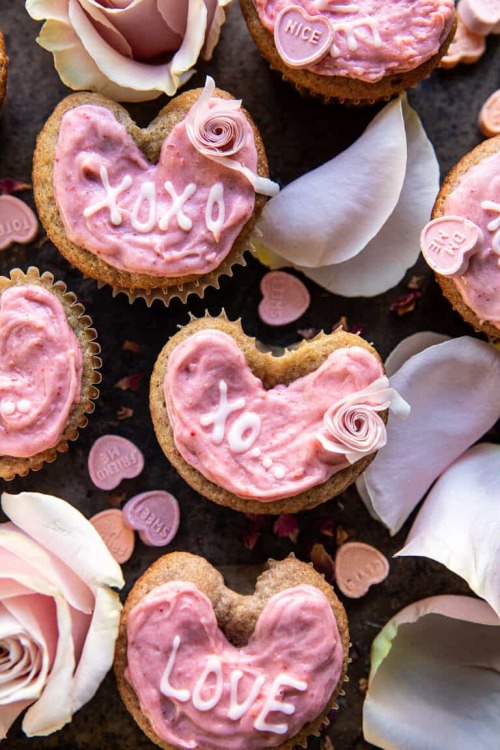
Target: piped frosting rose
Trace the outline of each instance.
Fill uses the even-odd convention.
[[[110,587],[122,587],[124,583],[120,568],[113,559],[94,527],[74,508],[63,500],[43,494],[26,492],[15,496],[3,494],[2,509],[12,522],[0,523],[0,740],[4,738],[11,725],[22,711],[27,708],[22,727],[27,736],[45,736],[63,727],[78,709],[92,698],[112,664],[121,608],[118,596]]]
[[[199,56],[210,59],[219,38],[221,28],[225,20],[225,8],[231,0],[61,0],[55,4],[52,0],[27,0],[26,7],[32,17],[45,23],[37,40],[40,45],[54,54],[55,65],[63,82],[72,89],[97,91],[117,101],[143,101],[153,99],[163,93],[172,96],[193,74],[193,68]]]
[[[323,419],[324,432],[319,432],[317,437],[323,448],[329,453],[344,454],[351,464],[383,447],[387,440],[385,423],[378,412],[392,408],[401,416],[408,416],[410,407],[390,386],[388,378],[384,376],[371,383],[367,388],[349,395],[332,405],[326,412]]]

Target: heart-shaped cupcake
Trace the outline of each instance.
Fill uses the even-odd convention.
[[[205,559],[186,553],[173,553],[159,559],[134,586],[124,607],[115,660],[115,668],[119,689],[126,706],[148,737],[165,749],[190,748],[201,750],[258,750],[263,747],[288,748],[301,743],[321,726],[341,689],[347,666],[349,640],[346,614],[331,588],[313,568],[291,557],[281,562],[270,561],[265,572],[258,578],[253,595],[243,596],[225,586],[222,576]]]
[[[191,486],[213,501],[249,513],[288,513],[310,508],[342,492],[368,464],[377,450],[385,443],[385,412],[395,399],[376,351],[360,337],[340,331],[329,335],[323,334],[278,357],[260,353],[238,324],[222,318],[207,318],[192,321],[169,341],[158,358],[151,381],[150,405],[157,437],[167,457]]]
[[[273,194],[278,188],[267,179],[267,164],[261,139],[249,116],[229,94],[216,89],[213,80],[207,79],[206,89],[188,92],[172,100],[146,129],[139,128],[121,106],[96,94],[75,94],[63,100],[49,119],[38,139],[34,160],[33,182],[38,211],[49,237],[67,259],[87,275],[119,289],[150,291],[161,289],[174,294],[191,282],[201,290],[242,259],[248,235],[265,199],[255,193]]]

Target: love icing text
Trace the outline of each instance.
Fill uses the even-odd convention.
[[[135,231],[144,234],[150,233],[157,228],[161,231],[167,232],[173,219],[177,222],[178,227],[186,233],[190,232],[193,226],[193,220],[186,214],[185,209],[189,201],[198,191],[196,183],[189,183],[179,193],[169,180],[164,182],[163,189],[171,201],[169,208],[160,215],[157,207],[156,184],[150,180],[142,183],[131,211],[129,212],[119,206],[119,197],[133,186],[133,178],[126,174],[118,184],[112,185],[106,165],[100,165],[99,175],[104,194],[102,198],[84,210],[83,214],[86,219],[101,211],[108,211],[110,223],[114,226],[120,226],[127,217]],[[225,218],[224,186],[218,181],[210,188],[204,214],[206,229],[212,233],[216,241],[219,241]]]
[[[192,692],[181,686],[173,686],[170,681],[179,650],[182,644],[180,636],[175,635],[168,661],[160,683],[160,691],[166,697],[184,703],[191,701],[194,708],[201,712],[207,712],[215,708],[222,699],[225,688],[224,681],[223,662],[219,657],[212,655],[208,657],[203,671],[196,682]],[[297,709],[293,703],[282,700],[278,697],[284,688],[291,689],[300,693],[308,690],[308,684],[304,681],[298,680],[287,674],[281,672],[274,679],[267,691],[265,701],[253,724],[254,728],[258,731],[283,735],[288,732],[288,724],[284,721],[275,724],[268,720],[269,714],[276,711],[290,717]],[[231,668],[229,679],[229,705],[226,716],[233,721],[237,721],[248,713],[265,687],[266,679],[262,674],[257,675],[251,688],[244,700],[240,703],[239,685],[244,673],[238,669]]]

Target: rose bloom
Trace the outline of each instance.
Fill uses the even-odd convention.
[[[4,738],[10,726],[24,709],[28,707],[22,726],[27,736],[44,736],[63,727],[78,709],[92,698],[112,664],[121,608],[118,596],[110,587],[122,587],[124,583],[121,571],[93,526],[74,508],[63,500],[46,495],[27,492],[15,496],[3,494],[2,507],[11,522],[0,524],[0,740]]]
[[[200,54],[206,59],[210,58],[219,38],[221,28],[225,20],[224,8],[232,0],[57,0],[26,0],[26,7],[33,19],[46,21],[37,40],[40,45],[54,54],[55,66],[63,82],[72,89],[97,91],[117,101],[143,101],[153,99],[164,93],[171,96],[194,74],[193,68]]]

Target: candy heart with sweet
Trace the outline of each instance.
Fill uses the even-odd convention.
[[[245,512],[270,513],[294,512],[313,506],[338,494],[366,467],[378,448],[385,443],[385,412],[396,399],[375,350],[358,336],[341,331],[328,335],[323,334],[278,357],[259,352],[237,323],[209,317],[192,321],[169,341],[158,358],[152,377],[150,403],[156,433],[164,452],[183,477],[198,491],[214,501]]]
[[[125,704],[146,734],[164,748],[197,748],[201,750],[259,750],[263,747],[293,747],[321,726],[341,689],[347,663],[349,639],[345,612],[330,587],[312,567],[291,557],[281,562],[270,561],[265,572],[259,577],[252,596],[242,596],[224,585],[223,577],[205,559],[185,553],[172,553],[161,558],[149,569],[132,589],[124,608],[116,654],[115,667],[119,689]]]
[[[139,128],[121,106],[97,94],[75,94],[62,101],[47,122],[38,140],[34,161],[34,191],[40,217],[50,238],[66,258],[87,275],[116,288],[148,290],[182,285],[202,279],[215,282],[220,273],[227,273],[233,263],[241,260],[247,236],[263,204],[263,198],[255,193],[274,194],[278,187],[267,178],[267,162],[259,134],[240,102],[216,88],[212,79],[207,79],[206,89],[187,92],[173,99],[146,129]]]

